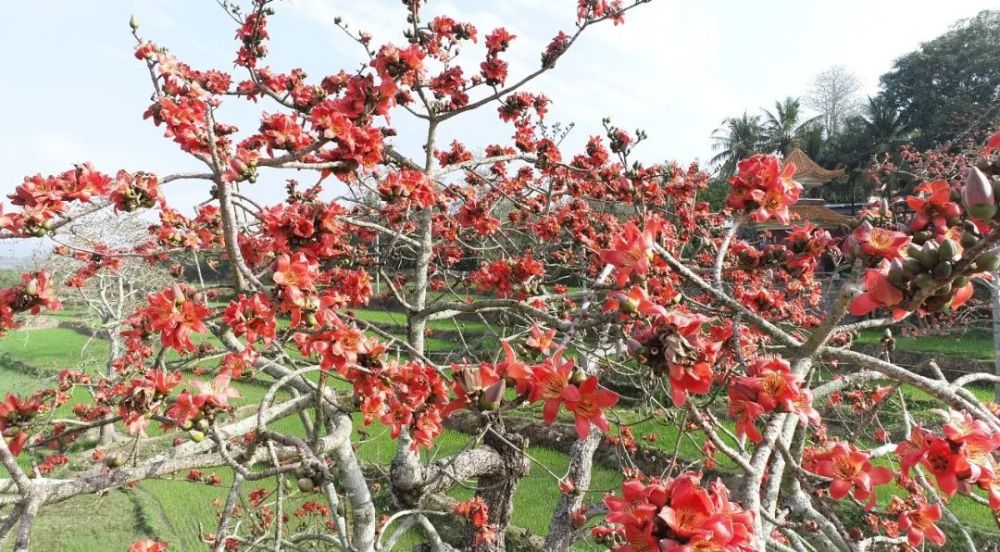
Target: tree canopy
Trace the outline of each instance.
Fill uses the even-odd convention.
[[[922,149],[966,139],[981,141],[1000,115],[1000,11],[984,11],[973,18],[959,22],[944,34],[922,45],[916,50],[896,60],[891,70],[881,77],[881,98],[888,107],[899,111],[901,124],[914,131],[914,145]]]

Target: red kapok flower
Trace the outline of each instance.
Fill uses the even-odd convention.
[[[569,386],[574,367],[573,360],[563,360],[560,349],[553,357],[546,359],[543,363],[532,367],[534,378],[534,385],[531,390],[530,401],[535,402],[540,400],[545,401],[543,408],[543,419],[546,424],[554,423],[561,403],[563,399],[563,392]]]
[[[911,196],[907,197],[907,205],[917,213],[909,227],[912,232],[922,230],[930,224],[934,226],[937,231],[942,232],[948,228],[950,219],[961,215],[961,210],[957,203],[951,202],[951,186],[947,180],[939,180],[922,184],[914,189],[919,193],[927,193],[926,197]]]
[[[807,468],[815,473],[833,479],[830,488],[830,496],[837,500],[843,499],[849,493],[860,502],[869,501],[869,506],[873,505],[876,497],[873,491],[873,486],[887,483],[893,479],[893,474],[888,468],[872,466],[868,453],[859,451],[851,444],[841,441],[829,448],[814,455],[813,460]]]
[[[578,435],[581,440],[587,437],[592,423],[596,425],[605,433],[609,432],[608,422],[602,410],[612,407],[617,404],[619,398],[617,394],[611,391],[597,388],[598,382],[596,376],[591,376],[578,387],[570,385],[563,390],[562,395],[567,410],[575,414]]]
[[[921,504],[916,510],[905,511],[901,513],[898,521],[900,530],[906,533],[908,543],[914,547],[920,546],[926,539],[939,546],[945,545],[946,539],[945,534],[934,524],[943,516],[938,505]]]
[[[166,552],[168,549],[168,544],[165,542],[149,540],[138,540],[131,545],[127,552]]]
[[[910,243],[911,238],[905,234],[880,227],[874,227],[866,220],[853,232],[851,236],[856,244],[860,253],[865,256],[891,260],[901,258],[903,249]]]
[[[794,164],[788,163],[782,166],[776,155],[758,155],[739,161],[737,174],[729,181],[732,187],[726,203],[730,208],[750,214],[756,222],[763,222],[773,218],[778,220],[783,224],[788,224],[790,220],[788,206],[797,202],[803,186],[793,179],[796,168]]]
[[[623,233],[615,238],[611,248],[601,252],[600,256],[602,263],[614,265],[616,270],[616,281],[619,286],[625,285],[633,273],[640,275],[648,273],[650,266],[650,262],[654,255],[653,250],[658,235],[661,230],[661,222],[657,219],[649,219],[641,232],[633,222],[628,222],[624,225]]]
[[[990,135],[987,139],[986,145],[983,150],[983,155],[989,155],[995,149],[1000,149],[1000,132],[997,132]]]
[[[919,463],[931,472],[934,476],[940,489],[949,497],[953,496],[958,490],[960,474],[965,475],[972,472],[966,455],[967,451],[960,443],[954,447],[952,442],[930,433],[918,427],[914,429],[910,440],[900,443],[895,451],[900,460],[903,475],[908,475],[910,468]]]
[[[849,307],[850,314],[857,316],[863,316],[880,307],[892,307],[901,303],[903,299],[903,293],[889,282],[885,274],[880,269],[867,269],[865,276],[865,291],[854,298]],[[906,310],[896,307],[893,311],[893,318],[898,320],[906,314]]]

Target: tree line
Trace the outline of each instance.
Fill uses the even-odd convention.
[[[908,144],[915,150],[941,149],[947,151],[960,151],[975,143],[981,143],[1000,118],[1000,11],[986,10],[971,18],[957,22],[947,32],[894,61],[892,68],[880,77],[879,91],[875,95],[861,97],[861,81],[846,66],[836,65],[818,73],[806,94],[777,100],[773,107],[726,118],[712,136],[714,155],[711,160],[716,178],[707,194],[709,200],[718,201],[727,191],[726,180],[735,174],[737,162],[759,153],[787,154],[791,149],[799,148],[824,167],[844,167],[845,176],[824,187],[823,195],[830,202],[864,202],[877,185],[865,177],[865,169],[878,157],[900,164],[905,162],[898,154],[901,145]]]

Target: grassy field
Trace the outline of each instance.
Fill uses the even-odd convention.
[[[220,486],[190,483],[179,473],[176,477],[144,481],[134,488],[113,491],[97,497],[78,497],[42,511],[33,539],[39,550],[92,552],[125,549],[136,538],[157,538],[171,542],[171,550],[204,550],[199,534],[212,531],[211,521],[215,516],[212,499],[225,499],[229,480],[228,469],[214,471],[224,480]],[[13,330],[0,341],[0,374],[7,389],[17,393],[25,393],[46,385],[62,367],[99,367],[106,352],[106,343],[63,328]],[[538,464],[519,486],[514,523],[536,534],[544,534],[559,495],[557,483],[549,473],[564,474],[569,463],[566,455],[550,449],[532,446],[528,452]],[[358,452],[362,461],[387,465],[395,451],[395,443],[380,425],[368,426],[369,436],[359,442]],[[442,457],[469,446],[470,436],[447,429],[434,450],[423,453],[430,457]],[[612,470],[596,468],[592,487],[598,495],[620,486],[621,475]],[[244,404],[258,403],[267,389],[257,385],[237,383]],[[81,390],[56,414],[65,415],[74,403],[86,401],[85,391]],[[295,420],[275,424],[275,429],[295,434],[297,429]],[[453,494],[460,499],[471,495],[473,490],[459,487]],[[358,428],[363,426],[359,416],[355,421]],[[151,425],[150,435],[158,432]],[[274,482],[260,482],[264,487]],[[200,528],[199,523],[210,524]]]
[[[124,550],[136,538],[155,538],[171,542],[171,550],[205,550],[200,534],[214,531],[215,510],[211,500],[224,498],[228,490],[229,470],[217,470],[223,482],[219,487],[185,481],[183,475],[141,482],[136,488],[117,490],[98,496],[79,497],[43,510],[34,533],[36,549],[81,552]],[[5,388],[20,394],[42,386],[63,367],[100,369],[106,350],[106,343],[63,328],[41,328],[12,331],[0,341],[0,374]],[[569,457],[554,450],[533,446],[528,452],[537,464],[517,490],[514,524],[544,535],[558,495],[557,483],[549,473],[564,474]],[[624,411],[622,421],[630,424],[641,445],[671,454],[676,450],[683,459],[698,456],[702,438],[668,422],[641,418],[639,413]],[[386,466],[396,447],[384,429],[377,424],[369,427],[369,436],[359,440],[358,452],[363,461]],[[997,528],[985,509],[960,496],[951,503],[952,510],[964,520],[988,532]],[[431,457],[445,456],[469,445],[469,435],[447,430],[434,450],[423,453]],[[594,472],[593,500],[619,487],[622,476],[615,471],[598,467]],[[359,318],[392,326],[394,333],[405,332],[405,321],[397,314],[364,309],[356,311]],[[478,321],[459,321],[470,342],[491,339],[484,335],[485,326]],[[245,404],[259,401],[265,390],[262,386],[242,383],[238,384]],[[457,346],[451,340],[428,339],[429,350],[449,351]],[[455,321],[434,321],[434,331],[455,331]],[[274,426],[281,431],[296,433],[296,421],[287,420]],[[920,401],[928,398],[915,389],[903,389],[910,399]],[[453,494],[457,497],[470,496],[471,489],[459,487]],[[65,408],[86,399],[82,390]],[[408,538],[398,549],[407,549],[417,541]],[[988,399],[991,389],[973,390]],[[292,506],[305,498],[299,495],[291,500]],[[729,467],[720,455],[720,469]],[[265,481],[255,485],[273,486],[273,482]],[[890,491],[886,490],[881,498],[888,501]],[[581,546],[580,550],[601,549]]]
[[[995,355],[992,333],[979,330],[971,330],[963,334],[943,335],[931,335],[915,337],[903,336],[896,336],[897,350],[918,353],[926,353],[984,360],[992,360]],[[857,341],[864,344],[879,344],[882,336],[881,331],[863,331]]]

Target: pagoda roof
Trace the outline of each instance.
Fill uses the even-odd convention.
[[[801,149],[795,148],[787,154],[782,162],[783,166],[792,163],[797,168],[792,178],[811,178],[825,183],[845,175],[845,169],[826,169],[820,166],[811,159]]]

